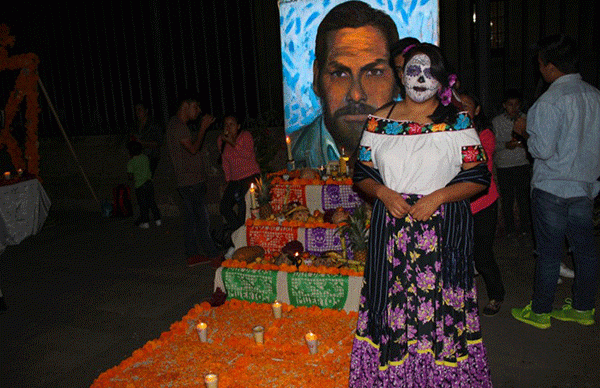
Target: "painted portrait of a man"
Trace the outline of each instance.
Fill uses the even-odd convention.
[[[398,91],[389,55],[391,45],[399,39],[399,24],[407,31],[410,18],[406,12],[388,12],[362,1],[334,2],[320,15],[313,3],[300,1],[285,3],[305,12],[304,27],[316,26],[316,34],[308,55],[313,59],[309,71],[311,78],[308,86],[300,86],[300,93],[284,93],[286,100],[286,130],[292,139],[292,154],[297,166],[317,167],[325,165],[330,161],[339,159],[341,152],[352,153],[358,145],[366,117],[397,97]],[[284,51],[284,82],[290,88],[289,81],[299,83],[298,73],[286,69],[286,59],[297,52],[285,46],[287,41],[284,36],[282,40]],[[415,35],[423,41],[434,39],[434,34],[423,35],[422,31],[428,31],[433,19],[437,25],[437,12],[421,13],[420,20],[427,20],[423,29]],[[288,24],[284,24],[289,13],[282,16],[282,33],[298,33],[301,28],[290,29]],[[280,3],[281,12],[286,11],[286,7]],[[307,55],[307,51],[301,51],[299,55]],[[390,16],[395,14],[398,23]],[[305,94],[310,94],[308,101]],[[302,40],[295,42],[301,44]]]

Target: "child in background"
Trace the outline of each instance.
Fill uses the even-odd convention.
[[[126,145],[130,155],[130,159],[127,165],[127,171],[129,179],[134,181],[135,192],[140,211],[139,217],[135,224],[144,229],[149,229],[149,212],[152,211],[157,226],[161,225],[161,219],[160,212],[154,198],[154,188],[151,176],[150,161],[147,155],[142,153],[143,147],[141,143],[137,141],[131,141]]]
[[[489,301],[481,313],[486,316],[492,316],[498,313],[505,296],[505,292],[499,268],[494,257],[493,246],[498,215],[498,201],[499,196],[493,176],[489,189],[473,197],[471,201],[471,209],[474,216],[473,239],[474,243],[473,252],[475,268],[484,280]],[[479,135],[481,143],[488,157],[487,164],[489,171],[493,172],[493,158],[495,146],[495,136],[491,129],[491,124],[483,113],[481,105],[476,97],[463,91],[459,95],[463,108],[468,114],[472,121],[474,127]]]

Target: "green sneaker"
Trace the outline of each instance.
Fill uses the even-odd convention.
[[[550,315],[555,318],[562,321],[573,321],[578,323],[582,325],[594,325],[595,321],[594,319],[595,309],[588,310],[582,311],[574,309],[571,305],[573,301],[569,298],[565,298],[565,303],[562,307],[562,309],[556,309],[551,312]]]
[[[511,312],[514,318],[520,321],[533,326],[537,328],[544,329],[550,328],[551,324],[550,319],[550,313],[540,314],[534,313],[531,309],[531,303],[523,308],[512,308]]]

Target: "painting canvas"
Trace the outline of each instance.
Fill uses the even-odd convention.
[[[377,62],[368,60],[371,51],[383,50],[384,44],[377,44],[381,39],[380,28],[375,21],[375,31],[369,26],[356,29],[344,29],[344,22],[361,24],[353,9],[376,10],[377,14],[366,17],[369,21],[382,19],[388,26],[390,17],[400,39],[409,36],[417,38],[422,42],[438,44],[438,0],[368,0],[353,2],[338,0],[280,0],[279,5],[283,69],[285,126],[286,134],[290,136],[294,145],[294,158],[300,166],[317,167],[339,157],[340,143],[330,132],[336,121],[343,122],[335,117],[338,107],[358,122],[358,118],[365,118],[364,112],[359,103],[342,107],[344,97],[340,96],[335,103],[323,95],[331,95],[328,83],[317,76],[325,77],[325,72],[329,71],[332,75],[327,78],[351,82],[352,77],[368,80],[378,75]],[[323,62],[315,61],[317,32],[321,24],[327,25],[324,19],[340,25],[326,34],[326,49],[321,51],[329,55],[344,45],[344,39],[356,39],[350,46],[372,45],[365,48],[365,52],[349,53],[366,63],[353,69],[350,65],[347,72],[314,65]],[[363,84],[356,87],[366,96],[361,97],[355,96],[356,100],[364,99],[371,110],[382,101],[398,98],[396,92],[392,98],[385,96],[374,99],[369,95],[368,86]],[[338,67],[343,69],[348,63],[342,60]],[[343,13],[332,15],[344,7],[352,9],[339,11]],[[355,32],[363,35],[357,37],[351,35]],[[349,36],[342,36],[345,31],[349,32]],[[338,134],[338,138],[345,139],[343,135]]]

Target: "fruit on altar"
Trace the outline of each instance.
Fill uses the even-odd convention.
[[[256,258],[260,257],[264,257],[265,251],[262,247],[258,246],[248,246],[242,247],[237,249],[232,255],[231,259],[239,261],[244,261],[248,263],[254,262]]]
[[[347,238],[349,241],[349,247],[354,254],[354,259],[358,262],[362,263],[366,262],[366,255],[368,236],[368,225],[371,212],[370,207],[366,202],[355,209],[354,213],[348,216],[345,224],[337,228],[336,233],[340,235],[341,238]]]
[[[259,219],[270,219],[272,215],[274,219],[273,210],[271,204],[271,180],[266,177],[268,176],[264,175],[256,180],[257,192],[257,199],[259,207]]]

